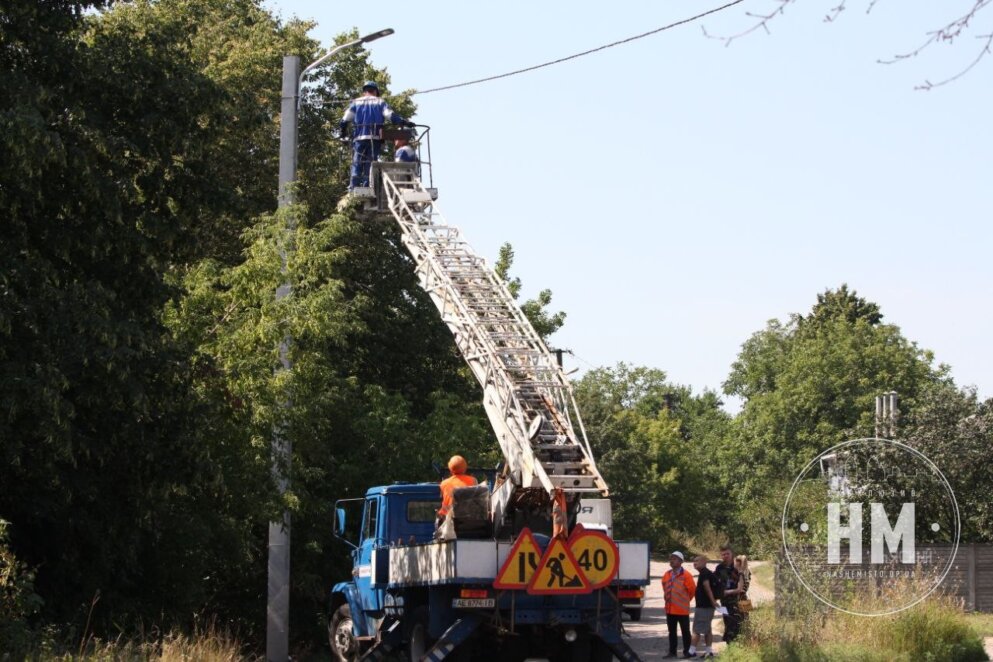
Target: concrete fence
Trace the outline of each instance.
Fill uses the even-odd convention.
[[[959,547],[952,565],[939,587],[945,594],[959,599],[966,610],[993,613],[993,543],[961,543]],[[776,582],[777,596],[788,596],[792,591],[805,590],[797,581],[793,570],[781,554],[776,565]],[[951,545],[917,545],[918,558],[931,552],[934,556],[947,558],[951,551]],[[839,564],[838,569],[846,572],[870,569],[868,548],[863,554],[864,564]],[[777,600],[777,610],[781,611],[784,605],[782,600]]]

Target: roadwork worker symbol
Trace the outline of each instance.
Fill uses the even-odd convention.
[[[573,587],[582,586],[582,581],[577,575],[570,578],[565,575],[562,562],[565,558],[565,553],[560,553],[556,558],[552,558],[548,560],[550,575],[548,580],[547,587],[550,588],[555,584],[559,587]]]
[[[590,591],[590,583],[581,570],[566,542],[561,538],[553,538],[550,542],[535,571],[527,588],[527,593],[537,595],[560,594],[584,594]]]

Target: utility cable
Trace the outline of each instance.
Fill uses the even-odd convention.
[[[509,77],[529,72],[578,58],[634,41],[686,24],[693,22],[705,17],[726,10],[745,1],[743,0],[736,0],[707,11],[643,33],[578,53],[525,68],[479,79],[422,90],[414,90],[411,95],[419,95],[460,88]]]

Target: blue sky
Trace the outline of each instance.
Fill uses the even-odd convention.
[[[675,382],[719,390],[742,343],[769,320],[809,310],[818,292],[845,282],[881,306],[886,319],[945,362],[960,385],[976,385],[982,397],[993,397],[991,213],[993,57],[953,84],[926,93],[913,86],[953,74],[971,61],[981,44],[971,36],[993,28],[992,9],[965,38],[896,65],[876,61],[911,49],[973,4],[971,0],[881,0],[867,16],[865,0],[849,0],[850,9],[832,24],[822,19],[837,0],[805,0],[771,23],[772,34],[755,33],[726,47],[689,25],[564,64],[492,83],[417,97],[419,121],[431,125],[435,175],[442,211],[491,260],[502,242],[511,241],[526,295],[548,287],[569,320],[551,343],[575,351],[580,369],[622,361],[664,369]],[[267,5],[284,15],[316,19],[313,35],[325,42],[353,25],[364,33],[392,26],[397,34],[369,45],[377,65],[389,68],[395,89],[428,88],[524,67],[639,33],[724,3],[682,0],[660,2],[340,3],[269,0]],[[703,24],[711,33],[730,34],[752,25],[745,12],[772,8],[774,0],[748,0]]]

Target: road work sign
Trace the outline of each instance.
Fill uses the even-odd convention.
[[[526,588],[538,566],[541,556],[541,552],[529,528],[524,528],[521,532],[510,551],[493,584],[495,589],[521,589]]]
[[[527,593],[536,595],[586,594],[592,590],[589,582],[572,553],[566,541],[556,538],[551,540],[532,577],[527,587]]]

